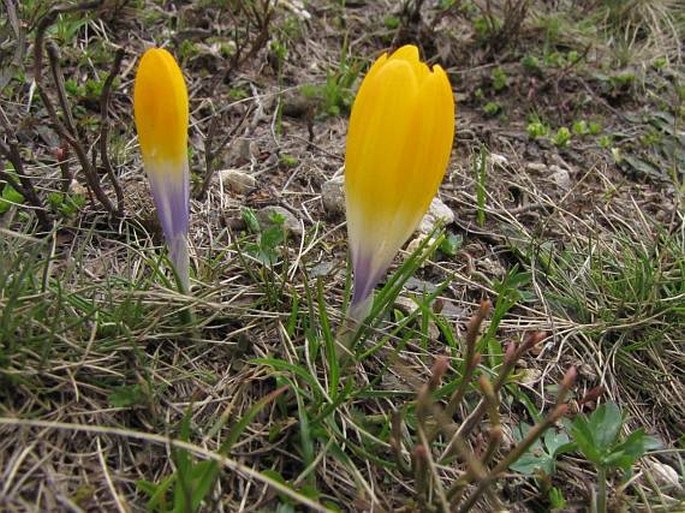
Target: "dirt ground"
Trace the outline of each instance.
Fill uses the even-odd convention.
[[[496,331],[503,346],[537,330],[547,334],[543,344],[518,362],[516,391],[502,400],[502,419],[511,445],[513,427],[554,405],[554,389],[571,366],[577,370],[572,403],[576,411],[591,412],[598,402],[581,400],[592,390],[623,407],[626,433],[644,428],[664,449],[643,459],[629,485],[612,473],[609,511],[682,511],[684,406],[683,192],[685,161],[682,11],[665,1],[654,17],[625,10],[617,20],[603,2],[483,1],[193,1],[111,0],[94,7],[70,2],[58,16],[51,2],[6,2],[0,35],[3,141],[14,141],[56,228],[46,236],[32,210],[16,206],[0,214],[8,268],[36,261],[35,285],[11,295],[12,273],[5,271],[1,306],[21,319],[41,300],[46,308],[19,327],[3,319],[0,353],[0,506],[7,511],[173,511],[173,501],[150,506],[153,487],[186,466],[169,439],[187,442],[197,461],[215,455],[240,419],[250,417],[202,511],[317,511],[276,487],[281,480],[328,511],[444,511],[419,499],[419,481],[385,465],[388,433],[374,423],[415,396],[418,385],[430,378],[433,359],[447,352],[444,334],[407,346],[386,376],[382,353],[359,365],[350,379],[376,393],[342,402],[337,422],[314,427],[312,460],[307,460],[301,403],[316,402],[304,376],[271,361],[305,362],[314,311],[298,306],[321,293],[333,324],[341,324],[347,284],[347,247],[343,212],[325,207],[321,190],[343,171],[347,117],[359,82],[375,57],[406,43],[418,45],[425,60],[445,67],[457,100],[456,143],[438,196],[455,216],[445,227],[448,242],[406,284],[403,297],[439,289],[440,314],[459,340],[482,299],[514,298]],[[194,299],[181,298],[159,280],[161,265],[154,252],[163,242],[138,153],[130,101],[138,56],[154,44],[174,53],[187,81],[190,99],[191,235]],[[538,479],[509,470],[477,511],[589,511],[595,477],[593,467],[575,453],[565,457],[553,475]],[[44,88],[63,124],[82,145],[116,208],[116,192],[105,174],[110,167],[122,189],[123,215],[111,215],[87,187],[83,164],[56,124],[37,89]],[[268,273],[258,260],[271,254],[251,232],[247,209],[268,225],[263,208],[281,206],[288,238],[278,250],[279,270]],[[669,295],[662,310],[652,293],[628,295],[637,282],[616,280],[644,254],[658,261]],[[45,41],[57,47],[67,107],[61,104],[46,50],[36,85],[36,36],[50,11],[56,16],[45,28]],[[286,384],[302,392],[252,412],[258,401]],[[73,209],[64,201],[45,200],[73,173],[66,195],[85,199]],[[197,324],[190,335],[177,322],[177,314],[192,303]],[[676,483],[659,481],[649,469],[654,462],[677,472]],[[463,470],[458,463],[439,468],[441,479],[451,483]],[[554,509],[546,493],[551,486],[562,490],[566,505]],[[229,169],[251,178],[245,187],[228,180]],[[327,384],[324,365],[301,363]],[[105,82],[118,54],[122,60],[111,84]],[[606,258],[588,279],[595,253]],[[101,93],[110,88],[104,123]],[[322,442],[329,431],[338,454]],[[618,37],[630,26],[632,38]]]

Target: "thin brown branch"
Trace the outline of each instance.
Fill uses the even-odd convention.
[[[11,174],[6,172],[3,167],[0,167],[0,179],[4,181],[11,186],[24,197],[28,204],[35,208],[36,217],[42,230],[47,232],[51,230],[52,226],[52,222],[47,212],[44,207],[43,203],[36,191],[30,176],[26,173],[16,137],[2,108],[0,106],[0,116],[7,141],[0,140],[0,153],[11,163],[18,178],[18,181]]]
[[[475,371],[480,360],[480,356],[476,352],[476,347],[481,325],[491,308],[491,302],[486,300],[481,302],[479,309],[469,321],[465,338],[466,353],[464,359],[464,374],[457,388],[451,397],[446,407],[446,415],[452,418],[457,411],[463,399]]]
[[[477,487],[462,505],[458,511],[460,513],[465,513],[469,511],[497,478],[502,473],[513,463],[519,459],[533,444],[537,439],[558,420],[564,415],[568,408],[566,404],[562,404],[557,406],[540,422],[534,425],[522,440],[491,470],[485,478],[479,480]]]
[[[61,65],[61,57],[59,47],[52,41],[47,41],[46,46],[50,64],[50,69],[53,81],[57,89],[57,96],[65,123],[66,128],[76,137],[77,132],[70,106],[67,99],[67,95],[64,83],[64,76]]]
[[[114,59],[109,73],[104,83],[100,99],[101,124],[100,125],[100,138],[99,142],[102,164],[113,187],[115,192],[117,203],[117,214],[121,217],[124,213],[124,198],[123,191],[115,173],[109,157],[108,147],[109,121],[109,102],[112,86],[115,78],[119,73],[125,53],[124,48],[118,48],[115,54]]]
[[[48,45],[48,55],[59,101],[65,113],[66,126],[60,119],[52,101],[44,88],[42,77],[44,39],[47,28],[53,24],[57,17],[61,14],[84,11],[100,7],[104,1],[100,1],[82,3],[75,6],[59,6],[52,9],[39,21],[36,31],[34,47],[34,78],[38,92],[56,131],[73,149],[83,169],[88,187],[94,193],[98,200],[109,213],[116,214],[114,207],[102,188],[94,165],[89,161],[87,153],[84,147],[80,142],[71,115],[63,84],[63,77],[60,71],[58,50],[56,45]]]
[[[254,111],[254,107],[248,107],[239,122],[231,128],[221,140],[215,146],[214,140],[219,122],[218,117],[213,117],[210,123],[205,141],[205,174],[202,182],[200,186],[194,194],[195,198],[199,200],[203,199],[207,193],[213,176],[215,171],[215,160],[217,155],[244,125],[250,114]]]
[[[404,474],[409,474],[410,469],[402,453],[402,419],[400,411],[394,410],[391,415],[391,431],[389,441],[391,448],[392,449],[399,468]]]

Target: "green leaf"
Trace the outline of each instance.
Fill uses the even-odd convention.
[[[589,421],[586,417],[579,416],[573,421],[570,432],[573,439],[581,453],[590,461],[596,465],[602,465],[602,455],[596,447]]]
[[[124,385],[112,391],[109,396],[109,402],[112,407],[119,408],[124,408],[144,404],[146,403],[146,396],[144,390],[138,383],[133,385]]]
[[[569,445],[570,440],[568,436],[565,432],[554,429],[550,429],[546,431],[543,438],[545,447],[548,453],[553,456],[559,453],[560,450]]]
[[[553,472],[553,460],[539,447],[532,447],[527,451],[516,461],[508,468],[526,475],[534,475],[541,470],[544,474],[549,475]],[[539,453],[535,451],[540,451]]]
[[[617,440],[623,423],[623,416],[618,406],[614,402],[609,402],[601,405],[591,414],[588,427],[596,449],[600,452],[605,452],[609,450]]]
[[[566,508],[567,504],[562,491],[556,487],[552,487],[549,491],[548,497],[551,505],[552,509],[557,509]]]
[[[524,454],[508,468],[526,475],[534,475],[540,471],[547,475],[551,475],[554,469],[554,457],[553,453],[547,452],[539,439],[532,443],[532,445]],[[522,440],[530,430],[531,426],[525,423],[520,423],[514,430],[513,434],[517,442]]]
[[[25,198],[9,184],[5,184],[0,195],[0,214],[3,214],[9,210],[12,205],[17,204],[22,204]]]
[[[449,256],[456,256],[458,250],[463,244],[463,238],[461,235],[449,233],[442,242],[439,247],[440,251]]]
[[[607,466],[617,467],[625,472],[629,471],[633,464],[649,450],[659,447],[659,443],[653,438],[649,436],[641,429],[632,433],[612,450],[605,460]]]
[[[261,231],[260,224],[253,210],[248,208],[243,208],[241,211],[241,215],[249,231],[253,233],[257,233]]]

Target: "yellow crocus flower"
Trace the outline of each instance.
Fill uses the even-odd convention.
[[[189,173],[187,147],[189,110],[187,88],[182,74],[173,56],[165,49],[151,48],[144,53],[138,66],[134,87],[134,115],[144,167],[149,180],[154,201],[169,250],[170,260],[174,266],[184,292],[189,291],[189,260],[187,243],[189,208]]]
[[[443,178],[450,155],[454,136],[455,108],[452,90],[446,72],[437,64],[431,68],[419,59],[417,46],[408,45],[400,48],[390,55],[384,54],[372,65],[361,85],[352,108],[347,136],[345,162],[345,190],[348,233],[354,278],[350,315],[360,321],[369,313],[373,290],[389,267],[396,253],[414,231],[428,208]]]

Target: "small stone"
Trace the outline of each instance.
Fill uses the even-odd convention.
[[[278,216],[283,218],[283,227],[288,234],[301,236],[303,233],[303,226],[298,218],[288,210],[283,207],[275,205],[271,205],[263,208],[255,213],[259,222],[263,225],[269,226],[274,224],[273,217]]]
[[[400,296],[395,299],[394,306],[397,309],[407,316],[414,314],[418,310],[419,306],[417,302],[409,297]],[[440,334],[440,330],[439,328],[433,319],[429,319],[427,325],[427,333],[428,337],[435,340],[439,338]]]
[[[540,173],[547,172],[548,168],[547,165],[541,162],[528,162],[525,167],[528,172],[536,173]]]
[[[240,137],[231,142],[227,151],[227,160],[231,165],[238,166],[244,165],[250,163],[259,153],[259,148],[256,142],[248,138]]]
[[[453,223],[455,218],[454,212],[437,197],[432,199],[432,201],[427,212],[421,221],[417,230],[419,233],[426,234],[430,233],[435,227],[439,223],[446,225]]]
[[[411,254],[415,253],[424,242],[428,235],[423,233],[419,233],[416,237],[409,242],[406,247],[406,252]],[[435,243],[435,238],[431,238],[431,240],[427,244],[425,249]],[[426,265],[427,261],[425,261],[419,266],[422,268]]]
[[[256,188],[257,182],[253,176],[236,169],[226,169],[219,172],[219,178],[223,184],[224,184],[232,191],[240,194],[244,194]]]
[[[529,369],[524,369],[518,381],[522,384],[531,385],[539,381],[542,376],[542,371],[538,369],[532,368],[527,368]]]
[[[493,165],[497,165],[501,167],[505,167],[509,164],[509,160],[506,156],[494,153],[490,153],[490,160],[492,164]]]
[[[406,315],[410,315],[419,308],[416,302],[410,298],[402,296],[398,296],[395,300],[394,307],[399,310]]]
[[[681,490],[682,487],[679,481],[679,476],[677,471],[672,467],[650,458],[648,461],[648,465],[657,484],[666,487],[672,487]]]
[[[76,180],[72,179],[69,186],[69,192],[72,194],[77,195],[81,195],[86,196],[88,192],[86,187],[85,187]]]
[[[310,276],[313,278],[332,275],[336,269],[336,265],[331,261],[325,261],[317,264],[312,267],[309,272]]]
[[[437,290],[438,286],[434,283],[416,278],[412,276],[408,278],[403,287],[408,290],[429,294],[433,293]]]
[[[311,14],[305,9],[304,2],[301,0],[280,0],[280,5],[291,11],[293,14],[302,20],[308,20],[311,18]]]
[[[557,165],[552,165],[548,167],[550,173],[549,178],[561,189],[565,191],[571,189],[572,185],[571,179],[569,171]]]
[[[329,214],[340,214],[344,213],[345,209],[344,182],[344,174],[333,178],[322,185],[322,200],[324,207]]]
[[[476,265],[478,270],[489,276],[501,277],[505,276],[507,271],[500,261],[498,259],[485,256],[476,260]]]

